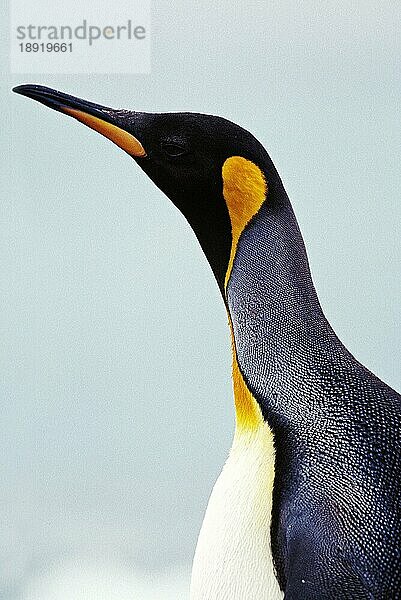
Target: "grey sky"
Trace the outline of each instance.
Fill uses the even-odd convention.
[[[62,564],[64,580],[72,563],[110,565],[111,572],[146,572],[152,581],[163,581],[162,571],[173,569],[172,581],[186,578],[209,492],[230,447],[233,424],[229,340],[225,313],[209,267],[184,219],[124,153],[92,131],[29,100],[9,93],[13,84],[42,83],[110,106],[149,111],[191,111],[221,114],[248,128],[266,145],[284,181],[304,234],[316,287],[330,322],[355,356],[391,385],[400,388],[399,308],[400,304],[399,58],[401,41],[396,32],[398,2],[355,2],[206,2],[154,0],[152,10],[152,73],[148,75],[14,76],[2,73],[2,187],[0,268],[2,301],[0,346],[2,411],[0,438],[0,599],[37,600],[29,592]],[[149,598],[161,598],[160,592],[149,592]]]

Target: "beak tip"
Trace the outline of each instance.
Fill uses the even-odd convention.
[[[40,87],[42,86],[36,86],[33,84],[20,84],[22,85],[18,85],[12,88],[12,91],[14,91],[17,93],[19,93],[24,90],[29,88]]]
[[[19,85],[12,88],[12,91],[18,94],[23,94],[23,90],[25,86],[23,85]]]
[[[12,88],[12,91],[18,94],[28,97],[33,97],[38,94],[42,91],[47,91],[48,88],[46,88],[43,86],[32,84],[21,84],[23,85],[19,85]]]

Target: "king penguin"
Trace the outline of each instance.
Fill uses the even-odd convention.
[[[211,494],[196,549],[191,580],[190,600],[388,600],[401,598],[401,450],[400,446],[401,396],[361,365],[339,341],[322,311],[312,280],[303,240],[289,200],[279,176],[266,150],[249,132],[224,118],[196,113],[173,113],[157,114],[110,109],[39,85],[22,85],[13,90],[72,117],[104,135],[126,151],[183,214],[193,230],[209,262],[226,308],[232,343],[236,427],[231,452]]]

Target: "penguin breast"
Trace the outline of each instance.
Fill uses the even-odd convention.
[[[267,425],[263,424],[255,431],[237,430],[228,459],[212,491],[199,537],[194,560],[191,582],[190,600],[243,600],[247,598],[262,600],[278,600],[283,598],[274,571],[270,541],[270,531],[274,469],[274,452],[271,433]]]

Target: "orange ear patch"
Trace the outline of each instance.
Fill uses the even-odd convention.
[[[62,107],[61,110],[65,113],[75,118],[89,127],[95,130],[113,142],[133,157],[142,157],[146,156],[146,152],[139,140],[129,133],[117,126],[107,122],[99,118],[80,110],[67,107]]]
[[[228,209],[231,222],[232,234],[232,244],[230,257],[225,279],[225,289],[227,286],[231,273],[239,239],[242,232],[251,219],[259,210],[266,197],[267,191],[267,185],[263,174],[259,167],[251,161],[239,156],[232,156],[226,160],[222,168],[223,188],[223,195]]]

